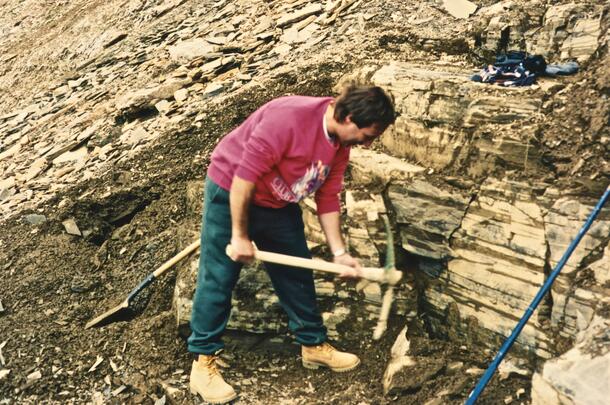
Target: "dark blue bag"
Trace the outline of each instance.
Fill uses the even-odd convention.
[[[539,55],[532,55],[526,57],[523,63],[525,69],[535,74],[545,74],[547,64],[543,57]]]
[[[508,51],[507,53],[496,56],[494,66],[510,69],[515,68],[521,64],[527,70],[535,74],[541,74],[545,72],[546,68],[546,62],[542,56],[538,55],[529,55],[525,52],[521,51]]]
[[[494,66],[510,68],[516,67],[524,61],[527,56],[526,52],[520,51],[509,51],[504,54],[497,55],[495,61]]]

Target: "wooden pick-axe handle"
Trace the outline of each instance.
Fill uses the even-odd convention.
[[[354,271],[350,266],[328,262],[321,260],[303,258],[271,252],[263,251],[256,249],[254,256],[257,260],[272,263],[285,265],[300,268],[305,268],[338,275],[347,272]],[[377,282],[388,282],[386,273],[384,269],[367,267],[360,270],[360,277],[369,280]],[[232,249],[231,245],[227,245],[226,249],[226,253],[230,258],[232,255]]]

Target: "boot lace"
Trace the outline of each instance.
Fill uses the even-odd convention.
[[[209,356],[209,357],[205,359],[202,363],[202,365],[208,372],[211,376],[217,375],[221,375],[217,362],[220,359],[216,356]]]
[[[323,342],[319,347],[321,351],[329,353],[333,352],[336,350],[333,346],[326,342]]]

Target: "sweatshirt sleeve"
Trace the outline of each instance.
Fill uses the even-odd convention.
[[[290,128],[286,128],[278,127],[278,121],[270,119],[271,113],[267,109],[262,112],[261,119],[250,128],[251,133],[245,144],[242,158],[237,167],[235,175],[245,180],[255,182],[264,174],[270,171],[281,159],[290,142],[292,131]]]
[[[349,161],[349,157],[350,149],[341,147],[337,155],[327,178],[323,185],[315,192],[315,198],[318,216],[319,215],[330,212],[340,211],[340,206],[339,193],[342,191],[344,174]]]

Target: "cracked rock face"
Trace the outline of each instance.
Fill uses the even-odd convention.
[[[414,65],[395,63],[381,68],[370,75],[373,81],[390,89],[401,114],[393,128],[381,138],[389,154],[433,168],[423,169],[414,176],[394,172],[393,176],[375,179],[386,185],[386,200],[395,218],[403,249],[421,258],[421,269],[438,281],[425,291],[425,301],[431,311],[441,316],[450,303],[454,303],[461,317],[476,319],[478,324],[498,335],[507,335],[557,263],[593,208],[591,198],[585,202],[562,196],[561,191],[542,181],[514,181],[497,175],[496,168],[541,171],[541,153],[533,140],[543,121],[538,112],[542,106],[540,98],[553,87],[500,90],[472,83],[453,67],[438,64],[431,70]],[[606,295],[604,275],[598,272],[598,278],[588,277],[587,288],[582,288],[582,278],[598,267],[600,253],[608,242],[608,218],[602,214],[578,247],[537,314],[538,322],[528,324],[518,341],[544,358],[555,352],[553,333],[571,339],[590,322],[598,301]],[[449,168],[469,174],[459,180],[422,175]],[[354,184],[371,184],[371,175],[354,177]],[[355,156],[354,168],[358,168],[360,156]],[[470,176],[479,179],[477,184],[467,180]]]

